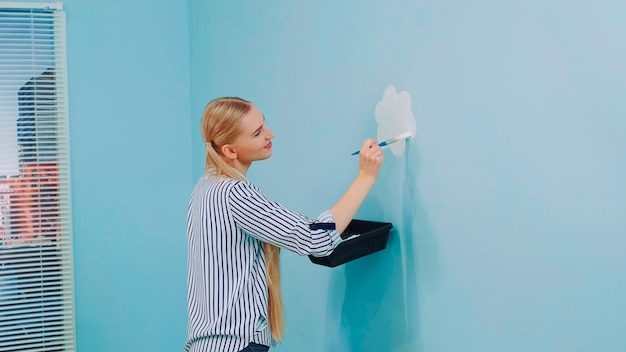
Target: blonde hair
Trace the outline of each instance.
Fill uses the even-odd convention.
[[[221,147],[226,144],[232,143],[239,134],[242,120],[252,107],[252,102],[236,97],[225,97],[212,100],[205,108],[202,117],[201,127],[202,135],[206,145],[206,152],[205,169],[208,174],[225,177],[237,180],[244,180],[243,175],[225,161],[222,156]],[[273,339],[279,341],[282,337],[284,331],[283,310],[280,283],[280,265],[279,256],[280,248],[264,241],[263,248],[265,254],[268,285],[268,311],[270,327]]]

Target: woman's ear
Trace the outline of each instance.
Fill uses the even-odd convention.
[[[237,153],[233,146],[229,144],[226,144],[221,147],[221,151],[224,156],[228,159],[233,160],[237,159]]]

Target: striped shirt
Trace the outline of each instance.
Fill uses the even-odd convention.
[[[336,230],[310,230],[309,225],[314,222],[335,222],[329,209],[314,219],[310,219],[268,199],[258,188],[249,182],[205,175],[197,183],[192,193],[188,210],[187,224],[188,246],[188,339],[185,345],[185,351],[195,352],[206,351],[234,352],[242,350],[251,342],[273,346],[268,318],[268,286],[263,242],[267,242],[302,255],[326,256],[342,241]]]

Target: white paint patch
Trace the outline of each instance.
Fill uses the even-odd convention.
[[[377,139],[380,142],[393,138],[406,132],[411,132],[412,138],[416,135],[416,121],[411,109],[411,98],[408,92],[404,91],[398,93],[393,85],[388,85],[383,94],[383,98],[376,106],[375,113],[375,117],[378,124]],[[388,146],[396,157],[403,154],[406,144],[406,140],[401,140]]]

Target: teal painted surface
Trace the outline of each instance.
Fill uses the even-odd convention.
[[[77,341],[78,351],[100,352],[123,351],[181,351],[186,335],[186,254],[185,231],[186,202],[192,186],[189,96],[189,62],[187,6],[184,2],[156,1],[70,1],[64,1],[67,17],[68,66],[71,139]]]
[[[272,159],[253,165],[249,176],[274,199],[312,216],[334,204],[357,172],[357,159],[348,155],[368,136],[375,136],[374,109],[388,83],[411,94],[419,132],[399,159],[388,153],[378,182],[356,217],[391,222],[395,225],[387,250],[335,269],[314,266],[305,258],[283,252],[283,281],[287,326],[283,351],[626,351],[626,304],[626,255],[626,182],[626,68],[626,5],[613,1],[502,2],[417,1],[217,2],[189,0],[193,178],[202,174],[204,149],[198,129],[202,107],[215,96],[238,95],[255,101],[276,134]]]

